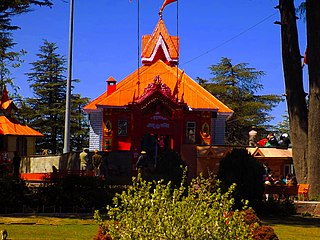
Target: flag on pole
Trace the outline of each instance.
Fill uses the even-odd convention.
[[[162,12],[165,7],[165,6],[169,4],[178,1],[176,0],[165,0],[163,4],[160,9],[159,14],[161,17],[162,13]]]
[[[304,55],[302,67],[303,66],[307,64],[308,64],[308,59],[307,58],[308,52],[308,48],[306,48]]]

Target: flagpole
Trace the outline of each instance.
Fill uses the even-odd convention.
[[[141,1],[137,0],[137,41],[138,45],[137,50],[137,59],[138,75],[138,97],[140,94],[140,60],[139,56],[140,52],[140,2]]]
[[[71,95],[71,89],[72,69],[72,61],[73,41],[73,29],[74,9],[74,0],[70,0],[70,9],[69,30],[69,42],[68,63],[68,75],[67,79],[66,100],[65,121],[65,125],[64,144],[63,153],[67,153],[70,152],[70,123]]]
[[[178,41],[179,41],[179,37],[178,24],[178,12],[179,6],[178,8],[179,2],[178,0],[177,0],[176,9],[176,33]],[[178,50],[177,63],[176,67],[177,69],[177,83],[179,80],[179,52]],[[179,93],[177,96],[177,100],[179,97]],[[180,89],[180,86],[179,87]]]

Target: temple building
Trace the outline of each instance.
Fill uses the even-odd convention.
[[[107,78],[106,91],[84,107],[84,111],[89,114],[90,126],[90,150],[98,149],[102,151],[132,151],[134,159],[141,150],[151,152],[171,149],[180,153],[185,146],[206,145],[223,145],[225,137],[225,121],[232,115],[233,111],[203,88],[178,67],[179,55],[179,36],[170,36],[161,17],[152,34],[142,36],[142,51],[141,56],[142,66],[119,82],[112,77]]]
[[[32,155],[35,154],[35,145],[37,137],[44,137],[44,135],[28,126],[20,123],[14,116],[14,112],[17,111],[17,108],[13,101],[9,99],[8,92],[5,86],[2,95],[0,102],[0,154],[0,161],[12,158],[14,152],[17,151],[22,156]]]

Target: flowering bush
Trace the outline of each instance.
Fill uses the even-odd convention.
[[[139,176],[133,179],[133,184],[127,191],[117,195],[114,199],[114,206],[107,206],[107,219],[104,221],[98,211],[95,214],[95,218],[98,222],[101,229],[101,235],[115,239],[185,239],[252,239],[250,227],[245,221],[245,215],[237,210],[232,213],[232,208],[234,204],[234,200],[231,195],[235,187],[233,184],[226,193],[222,194],[219,186],[219,182],[214,182],[212,178],[206,179],[200,177],[192,181],[190,185],[186,186],[183,181],[178,189],[172,189],[170,182],[165,185],[163,181],[153,182],[146,182]]]

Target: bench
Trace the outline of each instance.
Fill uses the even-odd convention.
[[[282,196],[291,197],[289,196],[297,197],[299,201],[302,197],[303,201],[308,200],[309,200],[308,194],[309,188],[309,184],[299,184],[295,186],[281,185],[267,185],[266,184],[264,193],[267,194],[274,194],[278,196],[278,200]]]
[[[309,195],[308,197],[309,187],[311,185],[307,184],[298,184],[298,200],[300,200],[302,196],[303,201],[307,200],[308,202],[309,200]]]

